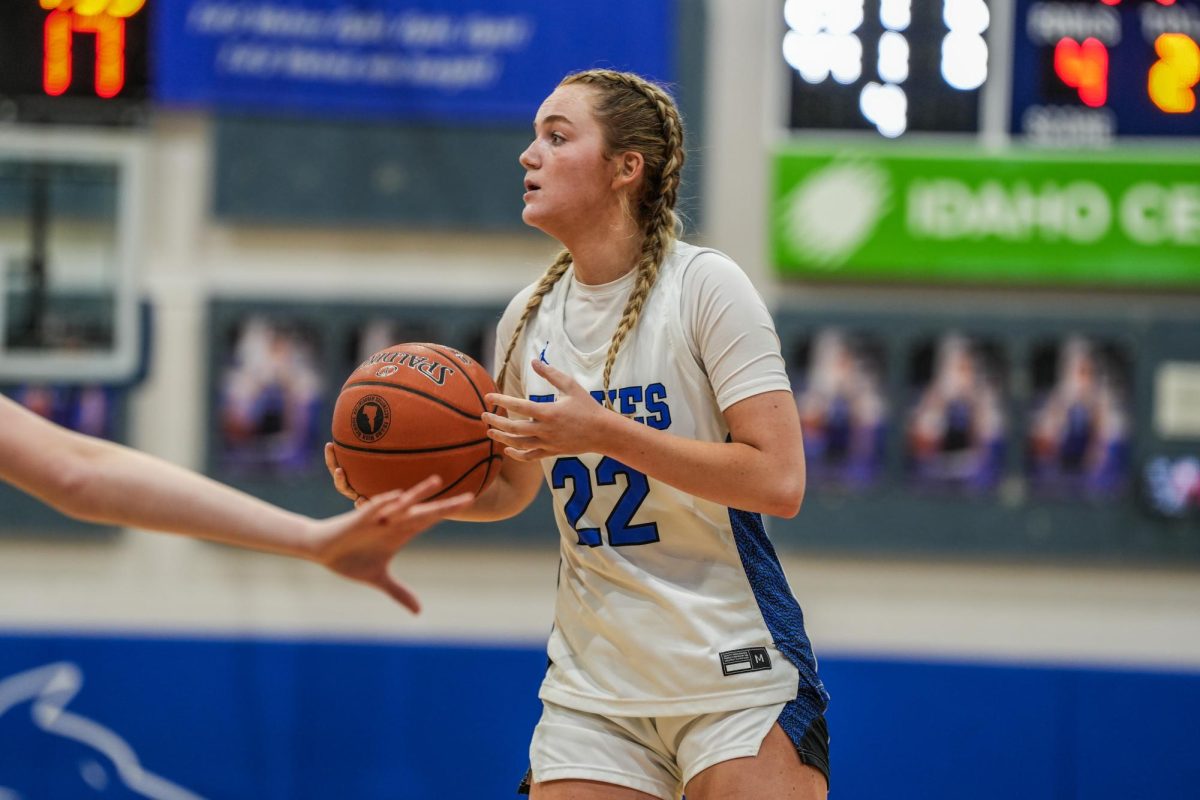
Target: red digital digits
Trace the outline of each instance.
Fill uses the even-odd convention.
[[[1069,37],[1063,37],[1056,45],[1054,55],[1054,66],[1057,76],[1068,86],[1076,89],[1081,101],[1087,106],[1096,108],[1104,105],[1107,99],[1108,75],[1108,51],[1104,43],[1095,38],[1090,37],[1080,43]]]
[[[38,0],[40,7],[49,11],[44,28],[43,89],[50,96],[60,96],[71,86],[73,69],[73,41],[75,33],[89,33],[95,36],[95,93],[102,98],[116,97],[125,85],[125,19],[140,11],[147,0]]]

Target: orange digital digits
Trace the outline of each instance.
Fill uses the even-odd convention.
[[[1158,108],[1167,113],[1189,113],[1196,109],[1196,96],[1195,87],[1200,81],[1200,46],[1184,33],[1166,33],[1159,35],[1155,41],[1155,50],[1160,59],[1150,69],[1148,79],[1148,90],[1150,98]]]
[[[1079,43],[1067,36],[1058,41],[1054,54],[1054,69],[1059,78],[1068,86],[1077,89],[1080,99],[1085,105],[1095,108],[1103,106],[1107,99],[1108,67],[1108,51],[1104,43],[1095,38],[1090,37]]]
[[[125,20],[141,10],[147,0],[38,0],[40,7],[50,12],[44,25],[44,50],[43,89],[50,96],[60,96],[71,86],[73,70],[73,41],[75,33],[89,33],[95,36],[95,92],[101,98],[112,98],[121,92],[125,82]]]

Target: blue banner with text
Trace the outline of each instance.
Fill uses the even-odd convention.
[[[159,5],[155,22],[155,100],[167,106],[213,107],[237,111],[271,111],[320,116],[407,119],[445,122],[528,123],[544,98],[568,72],[597,67],[631,70],[665,83],[674,79],[675,0],[608,0],[603,3],[558,3],[541,0],[180,0]]]

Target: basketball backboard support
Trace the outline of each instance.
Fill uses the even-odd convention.
[[[142,350],[137,278],[142,246],[145,145],[137,134],[47,129],[27,130],[11,129],[0,132],[0,383],[54,382],[119,384],[133,380],[139,369]]]

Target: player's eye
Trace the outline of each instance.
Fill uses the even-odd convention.
[[[549,138],[552,144],[557,145],[564,143],[567,140],[560,133],[554,132],[550,134]]]

